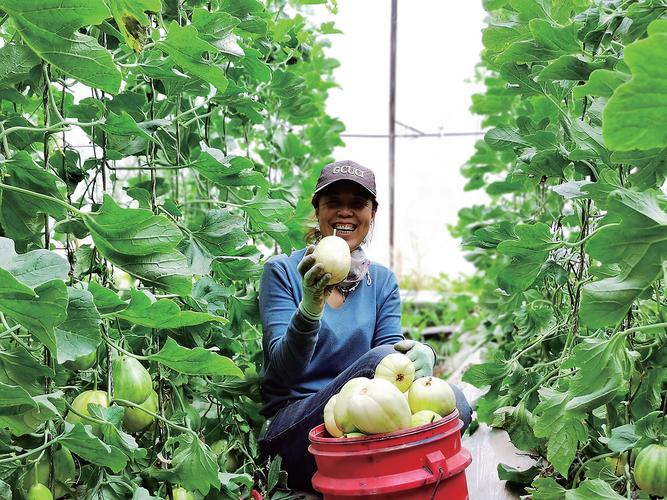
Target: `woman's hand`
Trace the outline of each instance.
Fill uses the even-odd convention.
[[[322,264],[316,264],[315,258],[312,254],[315,248],[315,245],[310,245],[307,249],[302,259],[297,268],[302,278],[303,296],[299,306],[301,313],[307,318],[314,321],[318,320],[322,317],[325,303],[334,286],[327,286],[331,277],[331,273],[326,273]]]
[[[433,373],[433,368],[435,364],[435,353],[430,347],[422,343],[412,340],[402,340],[394,345],[394,349],[405,354],[412,360],[415,367],[415,379],[427,376],[431,376]]]

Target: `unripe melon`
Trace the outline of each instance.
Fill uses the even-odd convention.
[[[349,438],[364,437],[368,436],[366,434],[359,432],[352,432],[350,433],[345,434],[341,437],[345,438]]]
[[[154,422],[154,417],[138,408],[130,407],[126,407],[124,411],[123,420],[123,427],[128,432],[138,432],[146,428]],[[148,397],[140,406],[153,413],[157,413],[159,404],[157,391],[152,390]]]
[[[403,353],[396,352],[388,355],[383,358],[377,366],[375,370],[375,378],[382,378],[387,380],[393,384],[402,392],[407,391],[410,387],[414,380],[415,372],[415,368],[413,362]]]
[[[137,404],[142,404],[148,398],[151,393],[152,387],[152,381],[150,373],[146,369],[137,359],[124,355],[115,359],[112,363],[112,376],[114,388],[114,396],[116,399],[127,400]]]
[[[88,390],[79,394],[72,402],[72,407],[79,413],[85,416],[90,416],[88,409],[88,404],[96,404],[105,407],[109,406],[108,392],[99,390]],[[83,418],[73,412],[68,412],[65,419],[68,423],[75,424],[81,422],[85,425],[91,425],[93,433],[99,436],[101,433],[100,424],[91,420]]]
[[[410,388],[408,395],[409,405],[413,414],[423,410],[430,410],[442,416],[449,415],[456,407],[456,399],[453,391],[447,382],[441,379],[432,376],[420,378],[414,381]]]
[[[331,285],[339,283],[345,279],[349,273],[351,265],[351,256],[350,249],[346,241],[337,236],[328,236],[321,239],[317,245],[313,253],[317,264],[322,264],[326,273],[330,273],[331,277],[329,281]]]
[[[667,496],[667,446],[656,444],[652,444],[641,450],[637,456],[634,466],[634,478],[638,487],[645,493],[662,497]]]
[[[338,394],[334,407],[334,418],[336,426],[344,433],[349,433],[357,430],[352,423],[348,411],[348,401],[353,392],[361,388],[370,382],[370,379],[363,377],[358,377],[350,380],[343,386]]]
[[[354,427],[367,434],[374,434],[391,432],[410,427],[410,421],[411,415],[409,406],[401,392],[391,383],[386,380],[380,378],[371,380],[368,384],[358,390],[353,392],[349,399],[348,406],[349,415]]]
[[[443,418],[438,414],[429,410],[423,410],[415,413],[411,416],[411,427],[416,427],[430,423],[434,422]]]
[[[335,422],[334,413],[334,409],[337,399],[337,395],[333,395],[328,401],[324,408],[324,419],[325,427],[328,433],[333,437],[339,437],[343,436],[342,430],[338,428]]]

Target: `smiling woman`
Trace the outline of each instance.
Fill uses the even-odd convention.
[[[405,352],[415,365],[416,377],[431,375],[436,356],[428,345],[403,339],[400,321],[400,299],[397,281],[391,270],[368,259],[364,250],[377,210],[375,178],[372,170],[350,161],[341,161],[324,166],[312,199],[319,228],[310,234],[313,243],[334,233],[347,243],[351,256],[350,272],[342,282],[332,286],[322,264],[316,263],[313,245],[288,255],[279,255],[267,260],[261,282],[259,302],[264,331],[263,335],[264,359],[262,393],[264,405],[261,412],[269,418],[269,425],[260,442],[262,449],[270,455],[281,454],[283,467],[288,473],[289,486],[302,490],[312,490],[311,479],[315,471],[315,461],[308,451],[308,431],[322,422],[325,403],[354,377],[372,377],[379,362],[386,356],[397,351]],[[466,425],[470,422],[471,410],[461,393],[456,391],[459,412]]]

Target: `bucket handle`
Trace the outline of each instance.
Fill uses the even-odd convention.
[[[439,469],[439,474],[430,500],[434,500],[441,481],[443,477],[444,474],[442,466]]]
[[[437,469],[438,475],[433,492],[431,496],[431,500],[434,500],[438,489],[442,479],[447,473],[447,464],[446,459],[440,450],[433,452],[426,455],[426,464],[430,470],[433,475]]]

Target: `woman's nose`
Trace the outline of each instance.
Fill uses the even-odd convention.
[[[341,216],[348,217],[353,215],[354,213],[352,208],[348,206],[344,205],[342,205],[338,210],[338,215]]]

